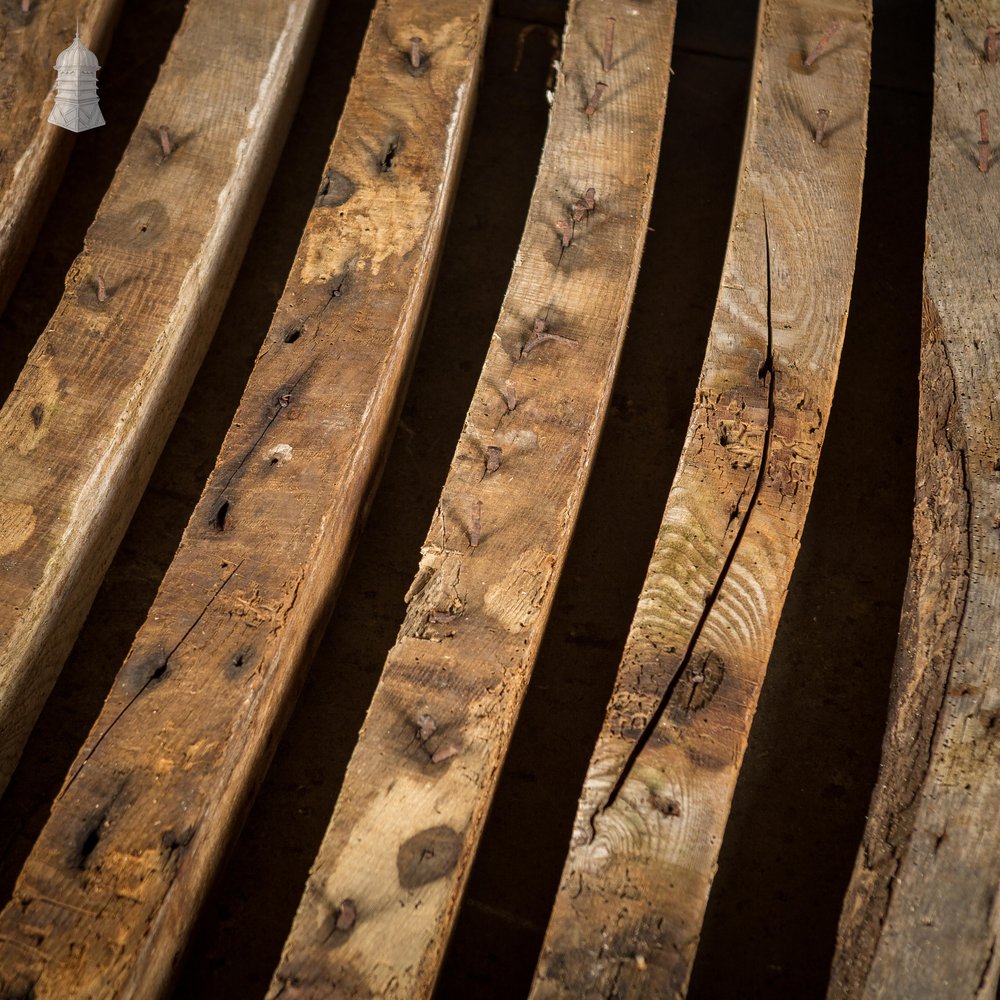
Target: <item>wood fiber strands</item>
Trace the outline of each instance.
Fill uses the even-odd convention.
[[[425,998],[432,988],[544,628],[607,406],[634,289],[649,214],[667,91],[675,5],[578,0],[570,5],[561,68],[540,168],[510,285],[408,599],[406,619],[389,655],[272,986],[270,996]],[[602,54],[609,16],[618,24],[609,68],[602,68]]]
[[[290,276],[223,449],[148,616],[21,874],[13,901],[0,918],[0,983],[38,998],[161,996],[236,826],[265,767],[314,642],[322,629],[392,429],[439,257],[471,118],[489,12],[489,0],[384,0],[376,7],[345,108]],[[412,37],[421,38],[419,66],[409,58]]]
[[[914,534],[881,768],[841,918],[829,994],[830,998],[995,998],[1000,977],[1000,769],[1000,414],[1000,339],[996,330],[1000,289],[1000,163],[989,147],[986,172],[980,170],[981,111],[987,112],[987,128],[1000,126],[1000,65],[988,61],[983,38],[1000,23],[1000,4],[938,0],[935,80],[926,238]]]
[[[192,0],[109,190],[66,279],[65,292],[0,414],[0,790],[5,786],[29,732],[61,668],[181,406],[225,304],[294,110],[317,30],[323,0],[294,0],[279,6],[260,0]],[[164,122],[169,142],[161,142]]]
[[[603,728],[588,770],[567,860],[533,986],[533,997],[676,997],[685,994],[731,800],[802,531],[834,388],[851,290],[861,201],[870,61],[870,8],[866,0],[801,2],[767,0],[762,4],[746,140],[723,278],[688,433]],[[833,24],[835,36],[808,68],[803,61]],[[819,108],[831,110],[825,137],[814,141]]]
[[[78,18],[81,35],[87,46],[103,58],[123,0],[53,0],[33,3],[25,11],[20,4],[9,2],[0,22],[0,312],[4,308],[21,271],[66,166],[73,141],[71,133],[47,123],[54,93],[56,55],[72,41]]]

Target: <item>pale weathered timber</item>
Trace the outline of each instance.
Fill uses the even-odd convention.
[[[223,308],[286,133],[315,38],[323,0],[298,0],[286,5],[197,0],[191,4],[109,190],[66,279],[65,292],[0,414],[0,788],[4,787],[32,725],[53,684],[182,403]],[[173,152],[166,158],[157,130],[166,124]]]
[[[149,997],[162,993],[245,805],[266,766],[284,715],[326,618],[391,432],[431,289],[473,110],[491,0],[384,0],[375,8],[356,74],[290,277],[221,454],[147,618],[18,882],[14,901],[0,918],[0,982],[40,998],[79,995]],[[418,37],[418,66],[411,65],[411,38]]]
[[[47,122],[54,94],[55,56],[73,40],[78,20],[81,38],[100,58],[105,55],[123,0],[53,0],[44,3],[34,2],[27,11],[10,2],[0,21],[0,312],[5,307],[62,176],[73,144],[72,134]]]
[[[924,294],[914,535],[881,769],[841,918],[829,997],[914,999],[995,998],[1000,978],[1000,825],[1000,671],[1000,414],[1000,343],[996,329],[1000,290],[1000,165],[994,153],[987,173],[979,171],[979,110],[988,110],[991,128],[1000,133],[1000,65],[990,65],[983,56],[987,27],[1000,25],[1000,3],[939,1],[937,7],[935,87],[924,269]]]
[[[863,178],[870,61],[870,8],[867,0],[766,0],[762,5],[744,153],[722,282],[689,429],[603,728],[589,766],[568,855],[533,986],[534,998],[677,997],[685,993],[742,757],[803,528],[836,379],[852,284]],[[805,56],[835,21],[841,25],[810,69],[803,66]],[[823,141],[814,142],[819,108],[830,112]]]
[[[579,0],[571,5],[554,105],[524,234],[490,348],[425,545],[398,640],[390,652],[271,989],[271,997],[424,997],[432,988],[547,618],[609,399],[644,242],[664,115],[674,20],[674,3],[634,5],[618,0]],[[601,67],[608,16],[618,19],[609,70]]]

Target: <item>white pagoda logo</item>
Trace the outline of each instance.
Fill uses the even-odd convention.
[[[57,74],[55,103],[48,119],[50,123],[75,132],[80,132],[104,125],[105,121],[99,107],[97,91],[97,72],[100,68],[96,55],[83,45],[78,32],[72,44],[57,56],[55,67]]]

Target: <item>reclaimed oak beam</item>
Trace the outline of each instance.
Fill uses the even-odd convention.
[[[286,134],[318,28],[322,0],[295,0],[279,9],[269,4],[212,3],[192,2],[115,176],[66,280],[65,292],[0,414],[0,790],[5,786],[29,732],[61,668],[197,370],[226,301]]]
[[[675,8],[672,2],[634,5],[616,0],[578,0],[571,4],[551,118],[525,230],[487,357],[420,560],[401,631],[389,656],[272,985],[270,996],[425,998],[432,989],[545,626],[608,404],[639,267],[653,192],[667,91]]]
[[[78,22],[83,41],[101,58],[105,55],[123,0],[54,0],[25,7],[11,3],[0,24],[0,312],[4,309],[24,265],[66,167],[74,140],[73,134],[46,122],[53,104],[56,56],[71,42]]]
[[[802,532],[833,394],[851,293],[861,201],[870,65],[870,7],[867,0],[763,0],[742,166],[721,286],[688,432],[608,710],[584,785],[566,863],[533,984],[532,997],[679,997],[685,994],[731,801]]]
[[[355,76],[288,282],[223,448],[146,620],[17,883],[14,900],[0,918],[0,985],[40,999],[75,995],[152,997],[163,993],[217,868],[267,763],[317,638],[321,635],[392,431],[428,303],[474,108],[491,0],[384,0],[376,6]],[[237,21],[274,21],[262,0]],[[233,6],[221,24],[238,17]]]
[[[989,133],[1000,131],[1000,65],[997,61],[998,3],[938,0],[933,117],[926,235],[914,534],[881,765],[865,831],[841,916],[829,994],[830,998],[995,998],[1000,977],[1000,825],[1000,775],[996,769],[1000,752],[1000,435],[1000,343],[996,330],[1000,291],[1000,166]]]

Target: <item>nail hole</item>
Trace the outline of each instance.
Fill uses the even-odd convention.
[[[150,676],[150,680],[157,680],[164,676],[167,670],[167,664],[163,663],[158,667],[154,671]]]
[[[213,518],[213,522],[218,531],[223,531],[225,528],[226,521],[231,503],[226,499],[217,510]]]
[[[389,171],[393,168],[395,157],[398,151],[398,142],[390,142],[385,153],[379,161],[379,170],[384,173]]]
[[[284,342],[289,344],[294,343],[299,339],[302,333],[301,329],[296,328],[287,333],[284,338]]]

